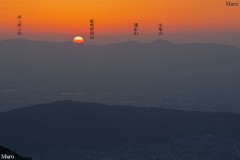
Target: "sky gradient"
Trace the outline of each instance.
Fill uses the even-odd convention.
[[[158,27],[159,22],[164,24],[164,33],[167,38],[181,41],[181,37],[186,40],[189,35],[189,41],[202,41],[205,39],[211,41],[210,36],[212,33],[213,41],[218,41],[221,36],[227,38],[224,41],[231,43],[239,40],[240,30],[240,7],[226,7],[226,1],[222,0],[198,0],[196,1],[188,0],[124,0],[120,1],[112,0],[50,0],[1,0],[0,11],[2,15],[0,29],[1,40],[6,39],[17,38],[16,34],[17,30],[17,15],[23,15],[23,37],[30,39],[34,39],[52,41],[66,41],[71,40],[73,36],[80,35],[88,39],[89,35],[89,19],[94,18],[96,27],[96,37],[100,38],[99,41],[131,39],[133,34],[133,23],[138,22],[140,26],[140,40],[157,39]],[[239,3],[239,0],[234,1]]]

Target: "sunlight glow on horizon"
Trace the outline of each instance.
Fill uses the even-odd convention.
[[[74,36],[73,42],[79,44],[84,43],[84,39],[82,37],[78,36],[76,36],[75,38]]]
[[[157,27],[159,23],[163,23],[164,29],[168,34],[177,34],[188,33],[197,34],[214,32],[216,33],[227,32],[240,33],[240,7],[230,8],[225,6],[226,1],[220,0],[199,0],[195,1],[187,0],[140,0],[137,2],[134,0],[123,1],[107,0],[94,0],[90,1],[84,0],[81,1],[75,0],[68,1],[64,0],[60,1],[56,0],[38,0],[34,1],[28,0],[13,0],[15,1],[1,0],[3,1],[0,7],[1,13],[4,15],[1,20],[0,33],[3,40],[6,37],[12,37],[16,36],[16,15],[23,14],[23,32],[26,36],[34,38],[34,35],[48,38],[55,34],[69,35],[65,38],[80,34],[88,36],[89,32],[89,19],[94,18],[96,25],[96,35],[102,36],[121,35],[132,35],[133,25],[134,22],[138,22],[140,26],[140,34],[145,35],[153,35],[157,34]]]

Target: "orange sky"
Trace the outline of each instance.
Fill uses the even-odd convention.
[[[24,36],[28,38],[33,38],[40,37],[47,40],[56,40],[57,36],[62,40],[67,40],[74,35],[79,35],[88,36],[89,30],[89,18],[95,18],[96,34],[100,36],[127,35],[132,35],[134,22],[138,22],[140,26],[140,34],[156,35],[158,23],[163,23],[165,32],[170,35],[187,33],[198,34],[212,32],[220,33],[223,32],[227,32],[240,33],[240,7],[231,8],[225,6],[227,1],[221,0],[137,0],[66,0],[1,0],[0,11],[1,15],[0,32],[1,39],[8,38],[12,38],[16,37],[16,18],[19,13],[23,15]],[[240,2],[239,0],[235,0],[235,2]]]

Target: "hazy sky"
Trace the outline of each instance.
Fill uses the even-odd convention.
[[[0,0],[1,3],[0,8],[1,17],[0,28],[0,40],[4,39],[17,38],[16,34],[17,30],[17,15],[23,15],[23,38],[52,41],[67,41],[72,39],[76,35],[80,35],[87,39],[89,34],[89,19],[94,17],[96,29],[96,41],[103,42],[113,40],[113,41],[133,39],[133,23],[138,22],[140,26],[140,33],[139,40],[143,40],[157,39],[158,27],[159,22],[164,24],[164,32],[166,39],[170,39],[181,42],[190,41],[204,41],[228,43],[240,43],[240,7],[226,7],[226,0],[137,0],[77,0]],[[235,0],[235,2],[240,2],[239,0]]]

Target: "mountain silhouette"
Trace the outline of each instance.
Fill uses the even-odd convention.
[[[31,160],[31,158],[29,158],[21,156],[15,152],[11,151],[11,150],[0,145],[0,153],[1,159],[4,159],[1,157],[3,157],[7,156],[6,160],[7,159],[22,160]],[[12,158],[8,158],[10,155],[11,157]]]
[[[85,149],[97,149],[110,148],[122,144],[146,145],[155,144],[160,144],[166,141],[170,138],[176,137],[197,136],[208,136],[206,135],[234,138],[240,138],[240,131],[239,127],[240,119],[240,115],[228,113],[217,113],[197,112],[170,110],[155,108],[132,107],[126,106],[111,106],[95,103],[89,103],[66,101],[60,101],[58,102],[50,103],[33,106],[0,113],[0,123],[1,129],[0,140],[1,144],[22,152],[46,151],[53,150],[65,150],[70,148]]]
[[[162,40],[159,40],[148,43],[130,42],[112,44],[99,46],[84,44],[86,45],[77,45],[69,42],[63,43],[40,42],[20,39],[16,40],[0,41],[0,65],[1,63],[0,73],[4,79],[23,79],[47,77],[78,76],[97,76],[101,75],[102,77],[110,75],[115,76],[121,75],[130,76],[136,76],[141,75],[152,76],[177,75],[198,75],[221,74],[239,74],[240,49],[230,46],[218,44],[202,44],[198,43],[180,44],[174,44],[170,42]]]
[[[156,106],[176,108],[191,110],[216,111],[240,112],[238,105],[240,104],[239,98],[240,62],[239,48],[220,44],[189,43],[183,44],[175,44],[171,42],[163,40],[157,40],[149,43],[129,42],[119,43],[104,45],[94,45],[86,44],[78,45],[71,42],[54,43],[50,42],[43,42],[20,39],[12,40],[0,41],[0,92],[4,94],[0,98],[0,110],[3,111],[22,106],[26,106],[66,99],[77,101],[89,101],[110,104],[133,104],[139,106]],[[84,91],[84,95],[80,96],[64,96],[60,93],[71,92],[80,92]],[[105,95],[101,98],[98,97],[97,91],[101,91],[111,94],[111,98]],[[18,92],[4,92],[7,90],[18,90]]]

